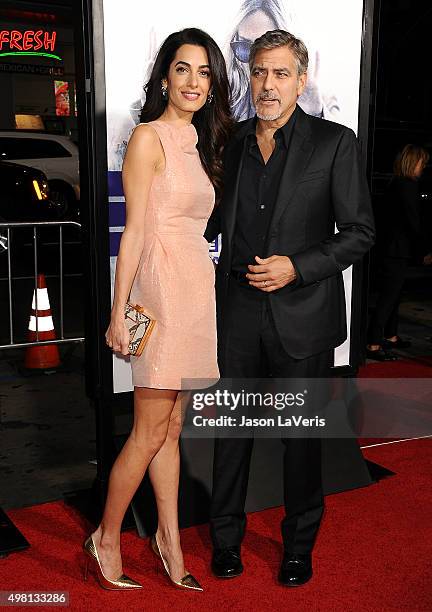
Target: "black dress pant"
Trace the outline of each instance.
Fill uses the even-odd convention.
[[[398,325],[398,311],[401,293],[406,276],[408,264],[408,258],[396,257],[384,257],[381,261],[377,279],[378,289],[377,301],[375,311],[371,319],[369,327],[368,340],[369,344],[382,344],[384,338],[389,338],[397,335]]]
[[[227,308],[224,338],[220,340],[219,363],[222,378],[259,378],[269,376],[276,378],[323,378],[328,376],[332,355],[332,350],[301,360],[296,360],[290,357],[281,345],[272,317],[268,294],[239,284],[235,279],[231,279]],[[307,553],[312,550],[323,512],[324,504],[321,477],[321,442],[319,438],[283,438],[284,450],[284,494],[285,516],[280,525],[285,552]],[[210,529],[214,548],[221,548],[241,545],[246,526],[245,506],[253,439],[249,438],[216,438],[215,443],[212,498],[210,516]]]

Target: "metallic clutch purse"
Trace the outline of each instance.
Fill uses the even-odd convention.
[[[137,357],[141,355],[148,339],[155,325],[156,321],[147,314],[145,313],[143,308],[137,304],[133,305],[128,302],[125,307],[125,322],[129,332],[130,338],[129,347],[129,353]]]

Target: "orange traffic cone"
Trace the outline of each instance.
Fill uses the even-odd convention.
[[[28,333],[28,340],[31,342],[55,339],[56,338],[46,285],[45,274],[38,274],[37,279],[37,311],[36,308],[36,299],[35,292],[33,292],[32,311],[29,322]],[[28,347],[26,351],[24,366],[29,369],[41,369],[54,368],[60,366],[60,360],[58,348],[56,344],[43,345]],[[38,339],[36,333],[36,323],[37,321]]]

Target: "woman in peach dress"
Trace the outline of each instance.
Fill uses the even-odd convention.
[[[224,60],[216,43],[203,31],[191,28],[170,35],[159,50],[146,91],[146,101],[141,114],[141,124],[133,131],[125,157],[122,176],[126,203],[126,223],[118,254],[113,307],[105,341],[114,350],[128,355],[128,334],[124,321],[124,309],[126,301],[139,304],[156,319],[156,325],[141,356],[131,358],[134,392],[134,422],[132,430],[111,471],[107,499],[101,523],[84,544],[84,549],[102,587],[115,590],[143,588],[140,583],[123,574],[120,546],[120,531],[123,517],[147,469],[154,489],[158,510],[158,529],[152,540],[152,548],[162,562],[173,584],[186,589],[203,590],[196,579],[185,570],[180,541],[177,507],[179,475],[179,437],[182,424],[181,403],[184,390],[210,384],[218,379],[214,282],[214,269],[203,234],[220,187],[222,151],[230,132],[229,89]]]

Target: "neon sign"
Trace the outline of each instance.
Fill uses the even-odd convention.
[[[54,53],[57,34],[57,31],[36,30],[38,31],[28,30],[22,32],[18,30],[0,30],[0,56],[37,56],[48,57],[60,60],[62,59]],[[6,50],[2,49],[6,44]]]

